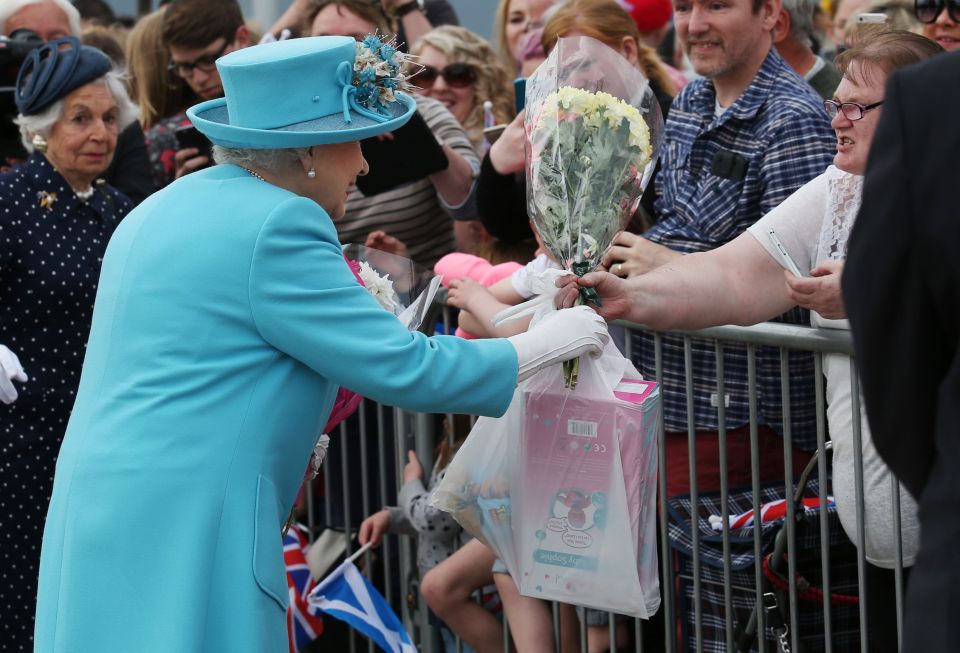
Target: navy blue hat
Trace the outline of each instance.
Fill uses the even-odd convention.
[[[76,89],[103,76],[112,68],[111,60],[98,49],[82,45],[77,37],[69,36],[51,41],[30,52],[20,68],[17,79],[15,101],[20,115],[34,115],[41,112]]]

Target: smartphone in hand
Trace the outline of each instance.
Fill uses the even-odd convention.
[[[407,123],[393,132],[393,139],[370,138],[360,141],[362,153],[369,166],[369,172],[365,175],[357,178],[356,187],[367,197],[391,190],[401,185],[422,179],[447,168],[449,162],[442,146],[419,112],[415,112]]]
[[[507,125],[501,124],[483,128],[483,134],[488,144],[493,145],[499,138],[501,136]]]
[[[808,275],[802,273],[795,262],[789,254],[787,250],[779,239],[774,229],[769,229],[767,234],[771,242],[778,253],[782,262],[789,271],[798,277],[804,277]]]
[[[205,156],[209,158],[211,164],[213,163],[212,154],[212,149],[213,145],[210,140],[192,125],[186,125],[175,130],[174,134],[177,140],[179,149],[194,148],[198,149],[198,156]]]
[[[526,78],[516,78],[514,81],[515,103],[515,109],[516,113],[520,113],[525,108]]]

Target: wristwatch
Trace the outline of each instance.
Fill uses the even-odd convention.
[[[397,18],[401,18],[411,12],[418,10],[422,12],[424,11],[424,0],[411,0],[411,1],[403,4],[395,8],[394,14]]]

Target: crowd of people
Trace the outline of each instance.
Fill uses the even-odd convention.
[[[848,247],[885,237],[870,221],[883,207],[887,186],[870,178],[875,168],[892,189],[898,166],[927,167],[923,154],[895,141],[938,140],[945,153],[960,135],[920,133],[886,115],[894,83],[917,90],[905,68],[959,60],[960,10],[953,0],[672,0],[500,0],[492,20],[493,43],[460,25],[447,0],[294,0],[270,27],[248,22],[236,0],[171,0],[134,21],[118,17],[103,0],[5,0],[0,6],[0,32],[18,70],[12,88],[0,186],[0,651],[126,650],[129,641],[150,642],[143,650],[287,650],[281,535],[312,450],[342,386],[386,404],[450,415],[431,474],[410,451],[395,506],[383,506],[359,525],[359,542],[378,545],[387,531],[416,537],[420,590],[440,626],[446,650],[501,651],[505,626],[475,594],[498,592],[517,651],[577,650],[583,625],[590,652],[630,645],[632,630],[603,613],[561,606],[556,629],[547,603],[522,595],[496,556],[429,501],[470,425],[462,414],[502,415],[518,382],[550,364],[602,349],[608,335],[599,318],[628,320],[662,332],[768,321],[853,331],[867,396],[864,412],[855,416],[850,362],[841,354],[824,357],[827,432],[833,446],[831,484],[841,525],[853,543],[863,523],[868,650],[898,651],[898,565],[908,592],[902,650],[950,651],[949,610],[933,604],[956,588],[934,572],[953,532],[937,521],[956,496],[943,454],[957,425],[936,420],[936,396],[917,400],[927,413],[910,424],[890,415],[888,357],[871,321],[927,310],[954,284],[907,269],[925,251],[920,244],[884,268],[883,253],[860,250],[855,279],[844,276]],[[528,212],[523,82],[567,37],[595,38],[645,75],[665,120],[654,178],[627,228],[618,234],[598,270],[566,284],[549,319],[495,324],[495,314],[536,294],[532,279],[557,266],[539,241]],[[726,345],[719,362],[713,342],[637,331],[630,334],[632,360],[647,379],[662,374],[666,495],[690,493],[692,454],[699,492],[719,491],[722,459],[729,486],[783,482],[785,457],[798,475],[818,449],[814,356],[791,351],[786,405],[778,348],[756,349],[756,396],[751,398],[747,347]],[[455,339],[407,333],[372,302],[342,258],[341,242],[394,253],[441,274],[460,325]],[[403,54],[389,103],[362,107],[334,64],[373,34]],[[907,227],[918,210],[949,237],[957,228],[936,220],[945,207],[902,187],[885,227],[898,246],[919,235],[936,243],[935,226]],[[939,349],[914,352],[922,374],[948,379],[956,346],[956,316],[951,308],[926,340],[920,328],[890,331]],[[917,462],[890,426],[895,423],[938,438]],[[927,102],[947,116],[959,106],[953,95],[923,86]],[[643,630],[643,650],[661,650],[668,624]],[[602,306],[568,310],[584,286],[597,290]],[[883,298],[905,276],[916,284],[885,311]],[[862,463],[863,514],[858,514],[856,470]],[[890,488],[902,478],[897,520]],[[950,84],[928,71],[927,84]]]

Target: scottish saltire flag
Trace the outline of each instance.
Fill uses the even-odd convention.
[[[309,595],[309,604],[336,618],[346,622],[352,627],[366,635],[388,653],[416,653],[416,649],[400,620],[384,598],[353,564],[352,559],[348,559],[327,576]]]
[[[308,604],[308,595],[316,585],[312,577],[306,561],[307,539],[295,526],[289,530],[283,539],[285,564],[290,601],[287,613],[288,637],[290,653],[296,653],[322,633],[323,623],[319,609]]]

